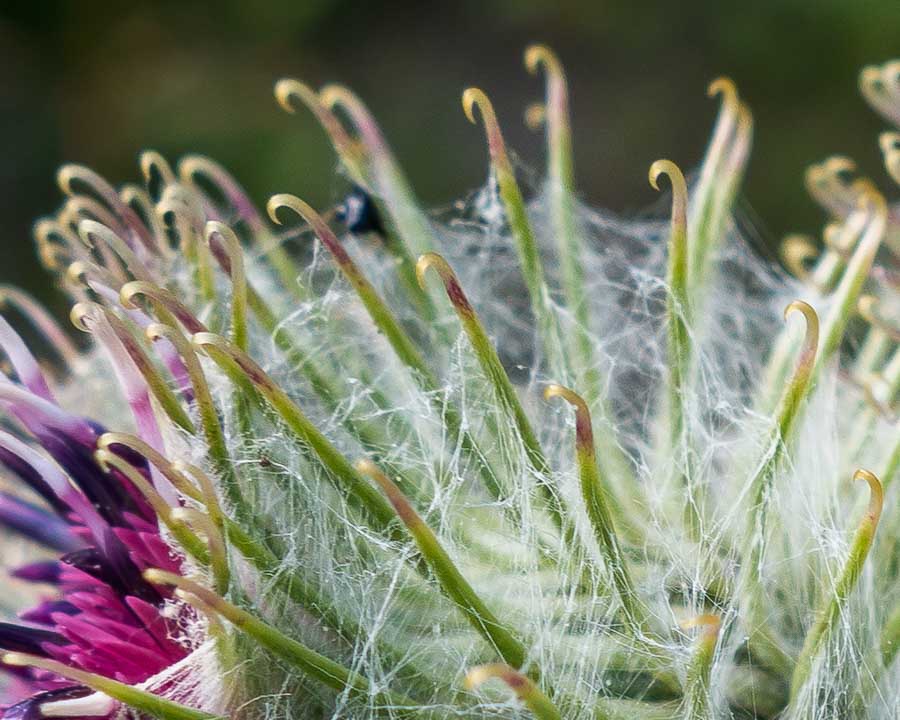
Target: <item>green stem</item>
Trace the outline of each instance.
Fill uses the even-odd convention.
[[[183,360],[191,381],[195,403],[201,419],[201,423],[211,460],[217,472],[223,475],[234,476],[226,440],[219,421],[219,417],[202,368],[194,349],[180,331],[170,326],[162,324],[152,324],[146,330],[147,336],[154,341],[163,338],[171,342]]]
[[[685,720],[711,720],[714,716],[710,695],[710,679],[719,637],[720,619],[715,616],[702,616],[691,623],[702,628],[694,644],[693,651],[687,667],[685,683],[684,714]]]
[[[194,596],[242,632],[256,640],[261,646],[325,685],[338,692],[347,692],[351,697],[372,700],[381,705],[411,710],[420,706],[412,700],[390,690],[376,691],[365,677],[316,652],[305,645],[282,634],[279,630],[249,613],[229,603],[215,593],[200,585],[180,576],[158,570],[151,569],[144,572],[147,581],[159,584],[169,584],[177,587],[176,594],[189,604]]]
[[[796,664],[791,683],[791,702],[795,701],[810,677],[813,665],[824,642],[828,639],[834,624],[844,607],[850,594],[856,585],[871,547],[883,507],[883,488],[878,478],[868,471],[858,470],[853,479],[863,479],[868,483],[870,490],[870,501],[868,511],[859,526],[850,547],[848,557],[832,589],[822,600],[815,614],[815,622],[808,632]]]
[[[574,319],[574,326],[567,345],[572,358],[574,386],[581,388],[589,406],[598,408],[603,420],[612,417],[602,384],[591,333],[590,305],[585,285],[584,268],[584,237],[578,220],[567,83],[561,63],[550,49],[542,45],[532,45],[525,52],[525,65],[533,75],[543,66],[546,76],[546,103],[543,109],[548,149],[548,186],[553,229],[558,240],[563,292]],[[633,498],[636,481],[628,461],[616,441],[615,431],[597,436],[597,462],[606,477],[615,479],[614,490],[623,503]]]
[[[420,353],[387,304],[368,280],[327,224],[309,205],[294,196],[284,194],[271,197],[268,206],[270,215],[277,223],[277,209],[287,207],[297,213],[310,225],[317,236],[333,257],[339,269],[355,291],[375,326],[388,341],[399,360],[407,367],[413,379],[427,395],[437,411],[441,413],[447,429],[460,438],[463,450],[476,460],[485,485],[496,498],[500,498],[500,486],[496,473],[472,436],[464,430],[462,420],[456,408],[443,403],[438,381]]]
[[[494,347],[450,266],[440,255],[429,253],[421,257],[417,264],[417,274],[421,285],[425,287],[425,272],[432,266],[438,272],[450,300],[468,337],[479,364],[500,400],[502,406],[514,424],[530,464],[538,476],[552,518],[557,526],[575,547],[576,540],[571,522],[565,518],[562,501],[550,484],[551,470],[536,435]]]
[[[470,688],[476,688],[489,679],[494,678],[503,681],[527,707],[538,720],[562,720],[562,715],[547,695],[529,678],[506,665],[500,664],[491,664],[478,667],[469,671],[466,677],[466,685]]]
[[[7,665],[39,668],[81,684],[121,702],[139,712],[148,714],[160,720],[226,720],[225,718],[191,708],[147,692],[136,687],[85,671],[69,667],[57,661],[21,653],[8,653],[2,656],[2,661]]]
[[[160,407],[169,419],[185,431],[194,434],[195,428],[187,412],[168,384],[158,371],[148,355],[134,337],[132,330],[126,322],[107,309],[104,309],[104,314],[119,341],[134,363]]]
[[[404,523],[445,594],[462,610],[473,627],[490,644],[495,648],[504,661],[516,668],[521,668],[527,660],[527,649],[493,614],[458,569],[434,533],[421,518],[395,483],[386,476],[370,461],[360,461],[357,465],[358,470],[374,479],[395,509],[398,518]]]
[[[758,470],[749,483],[750,509],[741,551],[742,561],[738,584],[749,625],[751,649],[755,649],[763,662],[784,672],[790,671],[791,661],[775,638],[765,629],[765,619],[768,614],[763,606],[761,567],[767,524],[770,489],[793,433],[794,425],[810,389],[819,343],[819,324],[817,315],[811,306],[801,301],[793,301],[785,310],[785,319],[791,312],[801,312],[806,322],[805,336],[794,374],[785,388],[775,420],[775,426],[766,446],[766,455],[758,464]]]
[[[515,177],[515,173],[507,152],[505,142],[490,101],[481,89],[470,88],[463,93],[462,105],[469,122],[475,123],[474,107],[479,107],[485,128],[492,167],[506,215],[515,243],[523,276],[529,295],[544,351],[553,371],[559,373],[567,369],[561,350],[563,346],[557,316],[551,305],[549,292],[535,236],[527,212],[525,202]]]
[[[314,452],[335,482],[337,488],[347,496],[351,503],[364,510],[378,530],[386,530],[394,537],[399,529],[395,526],[393,510],[377,491],[364,481],[345,458],[315,426],[281,388],[247,355],[221,337],[210,333],[198,333],[193,338],[193,343],[204,350],[230,377],[248,381],[270,406],[297,438]]]
[[[581,491],[586,511],[605,562],[611,574],[624,609],[627,622],[634,636],[639,637],[649,630],[649,614],[635,589],[624,554],[621,549],[610,509],[606,487],[596,462],[594,434],[589,410],[585,401],[568,388],[551,384],[545,389],[545,398],[561,397],[574,407],[576,412],[576,456],[579,469]]]

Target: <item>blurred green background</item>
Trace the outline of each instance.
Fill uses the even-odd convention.
[[[137,178],[136,156],[141,149],[153,147],[172,159],[187,151],[208,154],[228,166],[261,204],[270,193],[289,191],[321,207],[333,201],[341,190],[329,144],[310,115],[288,116],[275,105],[271,90],[276,78],[290,74],[315,85],[337,80],[354,88],[374,111],[421,197],[429,204],[444,204],[484,182],[487,156],[482,131],[467,124],[458,101],[463,88],[476,83],[491,96],[511,145],[526,163],[539,168],[542,158],[540,140],[522,125],[523,108],[542,94],[541,84],[522,69],[522,51],[531,41],[547,42],[559,53],[567,69],[572,90],[578,179],[588,202],[628,213],[656,200],[645,179],[650,161],[667,155],[689,169],[699,162],[718,105],[705,97],[706,83],[719,74],[731,75],[756,114],[755,149],[744,193],[773,239],[790,230],[818,230],[822,217],[802,188],[804,166],[834,152],[848,155],[884,184],[875,135],[884,125],[857,96],[856,81],[859,67],[900,55],[900,2],[893,0],[756,0],[752,2],[635,2],[631,0],[532,1],[492,0],[352,2],[341,0],[281,0],[269,3],[229,1],[207,4],[189,2],[21,2],[0,4],[0,213],[5,251],[0,276],[46,296],[50,285],[35,262],[29,230],[34,219],[59,205],[53,174],[61,162],[85,162],[116,183]]]

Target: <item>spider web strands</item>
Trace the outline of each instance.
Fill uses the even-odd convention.
[[[889,357],[884,360],[883,367],[879,368],[872,367],[861,373],[854,372],[854,377],[859,379],[864,395],[857,407],[858,422],[848,442],[851,457],[858,457],[864,452],[869,438],[882,418],[892,418],[891,408],[900,390],[900,346],[896,346]],[[885,466],[881,475],[886,486],[890,484],[893,473]],[[878,332],[877,328],[871,327],[868,334]]]
[[[492,465],[471,434],[463,429],[462,419],[458,411],[453,405],[444,402],[439,383],[412,340],[403,328],[391,310],[322,219],[312,208],[298,198],[288,195],[276,195],[269,202],[268,207],[271,218],[277,222],[277,209],[287,207],[303,217],[312,227],[317,236],[329,250],[341,272],[353,288],[369,315],[373,323],[388,341],[398,358],[409,370],[412,378],[429,397],[442,417],[450,433],[459,437],[463,450],[474,459],[486,488],[496,498],[501,497],[501,484]]]
[[[848,216],[844,226],[857,238],[850,256],[833,290],[828,295],[829,311],[822,323],[823,346],[820,352],[814,379],[837,351],[859,299],[864,284],[869,275],[876,255],[884,237],[887,220],[887,205],[883,197],[870,189],[860,195],[857,208]],[[796,340],[789,332],[783,332],[776,341],[767,364],[760,393],[757,400],[757,409],[763,412],[771,412],[777,402],[779,391],[787,374],[791,355],[796,349]],[[820,263],[827,261],[827,254],[820,259]]]
[[[478,107],[485,128],[492,172],[496,180],[508,223],[514,239],[522,274],[530,297],[532,311],[538,327],[540,340],[551,371],[558,377],[570,378],[571,372],[561,350],[566,346],[563,340],[557,314],[553,308],[535,236],[525,205],[492,104],[484,92],[477,88],[469,88],[463,93],[462,102],[464,113],[471,123],[476,124],[474,109]]]
[[[736,584],[739,600],[742,604],[750,636],[749,644],[766,663],[782,672],[789,672],[794,664],[766,626],[765,618],[767,614],[762,598],[761,564],[767,532],[768,510],[771,486],[783,459],[796,422],[809,392],[819,347],[819,323],[817,315],[811,306],[802,301],[794,301],[785,310],[785,318],[796,311],[805,319],[806,329],[802,348],[797,360],[794,373],[784,390],[772,434],[766,448],[766,454],[759,462],[758,469],[748,485],[750,509],[741,546],[742,565]]]
[[[548,512],[564,540],[576,567],[580,565],[587,576],[588,566],[584,565],[585,549],[571,517],[567,511],[557,489],[552,486],[552,472],[536,434],[511,382],[492,344],[451,267],[441,256],[431,253],[419,258],[416,269],[420,284],[425,285],[427,269],[433,268],[439,276],[451,303],[467,336],[483,372],[490,382],[498,398],[517,432],[529,462],[538,479]],[[585,582],[590,586],[590,579],[585,576]]]
[[[858,470],[854,476],[854,480],[863,480],[869,485],[870,497],[869,508],[858,528],[850,547],[847,559],[832,588],[826,592],[815,614],[815,622],[808,632],[794,670],[791,681],[791,701],[795,702],[810,678],[812,667],[823,643],[827,641],[828,635],[856,585],[872,545],[882,512],[884,497],[881,482],[874,474],[865,470]]]
[[[156,569],[150,569],[143,573],[149,582],[174,586],[179,597],[190,604],[201,604],[218,614],[269,651],[295,666],[303,672],[336,691],[347,692],[352,696],[359,697],[390,708],[401,716],[420,716],[423,712],[422,706],[411,699],[390,690],[375,690],[365,677],[320,654],[303,644],[284,635],[277,629],[225,600],[221,596],[186,578]]]
[[[896,603],[888,615],[884,626],[880,632],[878,646],[872,650],[864,662],[868,672],[862,675],[856,693],[856,702],[859,707],[864,708],[871,705],[879,683],[895,661],[900,647],[900,603]]]
[[[293,100],[298,99],[312,112],[329,137],[339,157],[355,183],[369,190],[380,212],[390,220],[387,248],[397,259],[399,276],[406,295],[420,316],[433,328],[441,327],[432,301],[416,283],[414,265],[416,256],[435,249],[434,231],[429,221],[419,208],[409,184],[392,154],[380,130],[363,102],[346,88],[336,85],[325,86],[318,94],[299,80],[283,79],[276,82],[275,95],[280,106],[292,115],[297,111]],[[351,136],[335,113],[339,109],[346,111],[358,136]],[[449,339],[439,331],[436,336],[444,346],[449,345]]]
[[[130,187],[117,193],[89,177],[38,234],[42,259],[61,270],[74,264],[64,281],[77,300],[99,301],[114,316],[150,362],[137,331],[158,320],[203,346],[206,391],[197,395],[181,353],[163,341],[143,382],[170,386],[169,414],[150,390],[166,451],[125,441],[185,498],[169,519],[188,528],[218,564],[227,556],[231,601],[369,683],[367,692],[319,689],[245,633],[235,632],[206,601],[181,594],[201,612],[185,640],[209,638],[198,676],[211,680],[212,652],[243,698],[239,713],[269,718],[321,711],[366,716],[397,710],[372,696],[391,687],[425,714],[483,717],[512,713],[507,688],[484,686],[476,697],[460,687],[464,671],[499,657],[473,622],[479,609],[459,593],[459,577],[501,624],[528,639],[526,669],[540,666],[540,678],[518,698],[539,718],[773,717],[783,712],[796,649],[807,640],[811,671],[789,713],[819,716],[859,695],[861,709],[893,702],[897,615],[892,615],[896,523],[884,523],[865,563],[874,571],[849,580],[843,550],[865,502],[845,489],[848,467],[873,467],[889,487],[896,462],[890,294],[897,282],[885,267],[873,275],[868,306],[846,279],[868,274],[853,258],[878,232],[879,208],[867,181],[850,182],[848,162],[832,158],[809,175],[812,193],[833,217],[822,254],[803,243],[789,248],[814,287],[808,297],[757,258],[730,210],[750,143],[751,119],[727,80],[712,83],[722,100],[713,139],[683,216],[684,243],[666,243],[665,219],[631,220],[576,204],[563,70],[549,50],[531,48],[525,65],[544,74],[545,105],[528,116],[546,122],[548,163],[541,202],[529,203],[503,186],[493,152],[489,187],[433,219],[419,211],[367,110],[344,88],[288,88],[287,105],[302,98],[327,129],[351,178],[382,211],[386,242],[361,237],[365,223],[340,240],[366,276],[352,294],[318,241],[303,269],[277,266],[267,251],[308,232],[275,233],[230,177],[208,162],[185,163],[177,174],[154,152],[140,159],[149,192]],[[364,453],[402,488],[400,510],[453,561],[444,593],[391,503],[380,528],[346,460]],[[793,320],[782,349],[771,355],[769,396],[753,404],[766,351],[780,332],[779,309],[799,294],[821,311],[820,355],[806,358]],[[414,243],[446,255],[472,294],[472,302],[445,282],[451,304],[415,285]],[[575,408],[576,457],[572,459],[569,413],[542,413],[536,390],[552,377],[580,390],[597,423],[592,443],[585,440],[587,409]],[[451,401],[461,427],[476,437],[503,480],[502,495],[486,492],[445,408]],[[546,289],[546,307],[566,330],[558,335],[559,374],[530,311],[535,276]],[[674,481],[685,467],[704,514],[692,539]],[[142,311],[121,307],[115,290],[135,277],[146,285]],[[213,417],[231,457],[224,473],[209,456]],[[857,357],[850,350],[857,311],[871,328]],[[105,427],[121,427],[116,407],[90,408]],[[266,373],[257,384],[231,353],[242,353]],[[881,143],[889,173],[898,143],[889,137]],[[67,401],[77,390],[52,383],[53,396]],[[105,434],[96,445],[109,454],[123,451]],[[830,607],[836,589],[848,588],[837,612]],[[676,409],[685,432],[669,439]],[[230,471],[243,507],[229,499]],[[208,579],[223,594],[222,567]],[[622,470],[604,443],[626,456]],[[689,633],[682,618],[705,618]],[[594,378],[607,398],[592,399]],[[212,267],[204,287],[198,263]],[[665,402],[673,386],[683,405]]]
[[[575,320],[571,337],[567,338],[572,358],[572,382],[580,388],[589,405],[614,427],[607,397],[604,392],[593,341],[590,330],[592,322],[584,275],[584,232],[578,217],[567,82],[562,65],[552,50],[542,45],[533,45],[526,49],[524,59],[527,70],[535,76],[542,67],[546,78],[546,103],[529,106],[525,121],[535,127],[541,122],[546,126],[547,159],[547,177],[553,230],[557,238],[562,275],[563,294]],[[619,446],[615,433],[603,433],[597,436],[597,460],[607,477],[614,478],[613,489],[630,514],[637,515],[634,500],[636,481],[630,464]]]
[[[438,580],[443,591],[464,613],[471,624],[498,653],[505,662],[520,670],[526,663],[528,652],[525,646],[488,608],[456,566],[434,533],[421,518],[396,484],[369,461],[362,460],[356,464],[357,470],[373,479],[385,495],[414,540],[430,570]],[[540,676],[540,668],[533,667],[531,673],[535,678]]]
[[[184,524],[184,519],[172,516],[176,511],[156,500],[155,492],[131,464],[106,449],[118,446],[125,446],[139,453],[151,461],[180,492],[199,502],[204,502],[212,527],[204,525],[204,534],[221,533],[223,542],[217,543],[224,551],[225,545],[232,547],[245,557],[260,574],[265,582],[270,583],[288,598],[326,623],[350,646],[362,631],[354,619],[340,613],[317,585],[311,584],[297,571],[288,571],[272,552],[246,532],[240,525],[223,514],[215,495],[211,480],[198,468],[190,466],[179,468],[138,438],[120,433],[107,433],[99,438],[97,455],[103,465],[108,464],[123,472],[151,502],[158,515],[173,532],[180,545],[205,566],[210,564],[210,554],[195,535]],[[399,664],[404,654],[381,638],[377,642],[379,651]],[[219,557],[216,572],[220,593],[227,587],[228,568]],[[404,672],[425,676],[406,660]],[[187,474],[195,478],[200,485],[199,489],[188,479]]]
[[[249,383],[282,419],[299,440],[313,450],[336,483],[336,487],[347,495],[349,502],[359,510],[363,511],[376,528],[396,540],[402,537],[394,521],[394,511],[378,492],[360,476],[350,463],[315,426],[279,386],[248,356],[220,336],[210,333],[198,333],[193,336],[192,341],[195,346],[201,349],[233,379],[241,384]]]
[[[307,293],[298,281],[300,272],[290,255],[274,237],[270,229],[243,189],[231,175],[221,166],[209,158],[198,155],[189,155],[182,158],[178,165],[179,175],[182,181],[207,197],[209,196],[199,184],[200,178],[211,184],[226,201],[232,212],[236,213],[238,221],[244,223],[247,227],[249,236],[261,250],[269,264],[275,269],[283,287],[297,299],[302,301],[307,298]]]
[[[300,342],[288,329],[281,327],[275,312],[245,276],[244,283],[246,290],[247,306],[263,329],[283,354],[287,363],[300,369],[323,404],[330,412],[337,413],[343,398],[349,394],[345,380],[337,376],[321,362],[316,362],[302,347]],[[386,434],[382,425],[365,418],[354,412],[341,412],[341,425],[369,452],[379,461],[396,470],[395,464],[384,455],[384,449],[391,446],[393,439]],[[369,388],[369,397],[382,412],[390,412],[392,403],[366,368],[359,368],[359,380]],[[404,437],[415,438],[415,433],[405,418],[399,416],[394,419],[397,432]],[[229,260],[220,252],[213,252],[214,256],[219,262],[225,272],[231,274]],[[238,424],[248,423],[246,410],[237,413]],[[203,332],[206,327],[187,326],[190,331]],[[426,484],[416,482],[409,485],[420,490]]]
[[[282,350],[290,363],[300,368],[327,408],[336,411],[342,394],[333,378],[313,363],[290,334],[279,327],[275,314],[253,287],[247,282],[247,306],[253,312],[263,329],[270,333],[276,346]],[[163,317],[174,318],[190,333],[202,333],[207,331],[206,326],[194,317],[190,311],[168,291],[146,282],[136,281],[123,286],[121,292],[122,306],[133,307],[135,298],[140,295],[148,297],[155,312]],[[188,367],[193,381],[201,384],[195,387],[195,392],[205,434],[212,452],[216,453],[220,464],[226,462],[227,450],[206,382],[202,377],[202,370],[194,362]],[[390,440],[376,423],[355,420],[351,415],[347,415],[344,424],[348,431],[362,443],[365,448],[380,457],[381,449],[390,445]],[[166,337],[176,345],[184,340],[179,331],[175,330],[173,325],[161,324],[153,326],[154,332]],[[246,502],[240,498],[236,486],[229,481],[229,500],[246,511]],[[382,394],[372,393],[376,402],[383,410],[391,406]],[[239,411],[237,417],[238,423],[247,422],[246,411]],[[179,352],[191,353],[188,347],[180,347]],[[219,261],[227,260],[222,255],[217,254]],[[412,483],[410,487],[420,487],[420,483]],[[223,269],[230,271],[228,264]]]

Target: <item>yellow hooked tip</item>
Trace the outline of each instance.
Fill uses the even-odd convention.
[[[704,614],[693,616],[679,623],[680,627],[687,630],[700,627],[705,628],[714,628],[717,632],[721,625],[721,617],[713,614]]]
[[[172,573],[155,568],[148,568],[142,572],[143,578],[148,582],[155,585],[178,585],[176,581],[181,579],[180,577],[176,576]]]
[[[22,653],[10,652],[2,654],[0,658],[4,664],[17,667],[29,667],[32,663],[30,656]]]
[[[134,298],[140,295],[151,295],[156,292],[157,288],[150,283],[143,281],[131,281],[122,286],[120,290],[120,301],[123,307],[127,309],[137,309],[138,307],[134,300]]]
[[[338,107],[342,107],[352,114],[363,113],[367,118],[369,114],[359,98],[348,88],[342,85],[336,84],[329,84],[322,87],[319,94],[320,101],[326,107],[332,110]]]
[[[90,268],[87,263],[80,261],[75,261],[67,266],[65,274],[67,282],[77,285],[87,285],[86,278]]]
[[[436,253],[424,253],[418,260],[416,264],[416,276],[420,287],[424,290],[426,287],[426,273],[431,267],[435,270],[443,280],[455,277],[455,273],[445,259]]]
[[[804,301],[800,300],[793,300],[784,310],[785,321],[794,311],[802,314],[806,323],[806,328],[799,364],[808,370],[814,361],[818,349],[819,337],[819,318],[813,307]]]
[[[732,79],[726,76],[720,76],[711,81],[707,88],[707,96],[711,98],[718,96],[722,96],[722,106],[725,111],[732,115],[737,115],[740,109],[740,102],[737,88]]]
[[[91,186],[95,174],[90,170],[83,166],[75,164],[65,164],[57,171],[57,182],[62,192],[68,195],[76,194],[72,184],[77,180]]]
[[[319,215],[308,203],[293,195],[286,193],[280,193],[272,196],[267,203],[266,208],[271,221],[282,226],[283,221],[278,218],[278,211],[282,208],[288,208],[298,215],[306,222],[310,223],[314,220],[325,222]]]
[[[828,175],[836,175],[855,172],[857,167],[855,161],[844,156],[833,156],[826,159],[823,164],[823,168]]]
[[[150,184],[157,181],[161,182],[161,186],[164,187],[177,183],[177,178],[168,161],[159,153],[153,150],[148,150],[141,153],[139,160],[139,165],[146,182]]]
[[[526,68],[532,75],[537,74],[539,68],[543,65],[548,74],[554,77],[562,79],[564,73],[562,65],[557,56],[547,45],[535,44],[527,48],[524,55],[524,63]]]
[[[785,321],[792,312],[800,312],[806,320],[808,326],[818,325],[818,315],[812,306],[806,302],[801,300],[794,300],[786,306],[783,315]]]
[[[887,154],[900,151],[900,133],[889,131],[879,134],[879,144],[883,154]]]
[[[145,328],[145,336],[151,341],[155,342],[163,338],[172,339],[178,331],[171,327],[162,323],[152,323]]]
[[[781,245],[780,252],[782,260],[789,271],[796,277],[800,279],[805,279],[809,277],[808,265],[815,261],[819,254],[819,249],[811,237],[801,234],[792,234],[785,237]]]
[[[683,194],[686,195],[686,184],[682,173],[679,167],[673,161],[666,159],[661,159],[652,163],[648,175],[649,183],[655,190],[659,190],[658,179],[661,174],[668,176],[673,186],[673,191],[676,191],[683,187],[684,191]]]
[[[649,170],[648,177],[650,184],[655,190],[659,191],[658,179],[660,175],[664,174],[669,178],[672,189],[672,220],[673,228],[678,227],[682,233],[686,233],[686,219],[688,199],[688,192],[686,182],[682,172],[675,163],[667,159],[661,159],[653,162]]]
[[[277,81],[274,87],[274,95],[279,105],[287,112],[292,114],[296,113],[297,108],[292,101],[295,97],[308,107],[318,105],[321,101],[316,92],[306,84],[292,78],[282,78]]]
[[[466,688],[470,690],[476,689],[491,679],[503,678],[505,674],[511,671],[510,667],[497,663],[474,667],[467,672],[464,682]]]
[[[486,125],[493,120],[492,124],[496,124],[495,115],[492,104],[486,94],[479,88],[472,87],[465,90],[462,96],[462,106],[465,114],[470,123],[476,124],[477,122],[474,112],[475,105],[479,108],[483,119]]]
[[[210,246],[214,236],[218,236],[221,240],[222,246],[227,256],[231,266],[230,271],[233,275],[236,268],[242,268],[244,259],[240,241],[233,229],[228,225],[220,221],[210,220],[205,223],[203,233],[206,244]]]
[[[867,470],[861,468],[856,470],[853,477],[854,481],[863,480],[868,484],[870,491],[870,501],[868,506],[867,513],[876,525],[879,521],[883,508],[883,503],[884,497],[883,486],[879,478],[873,473]]]
[[[361,474],[371,477],[375,477],[382,474],[380,470],[376,464],[370,460],[365,458],[356,460],[353,467]]]
[[[548,401],[558,397],[563,399],[573,406],[581,410],[587,410],[587,405],[583,398],[572,390],[564,386],[553,383],[546,386],[544,393],[544,399]]]
[[[87,321],[97,319],[100,307],[96,303],[90,302],[79,302],[72,307],[69,317],[74,327],[83,332],[91,333],[92,331]]]

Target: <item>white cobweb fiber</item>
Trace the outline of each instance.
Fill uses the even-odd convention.
[[[374,238],[341,238],[348,250],[413,337],[449,337],[448,348],[425,358],[441,382],[437,399],[422,391],[374,325],[326,251],[308,236],[288,238],[284,245],[305,259],[299,282],[314,291],[302,301],[292,297],[257,259],[248,256],[248,276],[280,317],[279,325],[341,389],[335,408],[323,403],[300,368],[267,333],[252,325],[250,354],[343,454],[351,460],[373,454],[347,431],[348,422],[369,427],[378,438],[378,464],[401,473],[400,485],[484,603],[520,638],[554,698],[568,698],[564,715],[572,720],[594,717],[594,705],[603,698],[622,698],[622,718],[635,700],[658,700],[660,711],[680,718],[678,704],[653,677],[654,651],[671,659],[672,672],[683,679],[691,649],[690,634],[678,628],[690,617],[710,612],[710,600],[699,593],[719,571],[722,589],[711,610],[723,618],[723,635],[713,664],[711,695],[719,717],[770,717],[769,704],[790,682],[759,669],[744,654],[743,598],[736,584],[742,560],[738,552],[750,510],[747,488],[766,451],[773,420],[755,405],[768,354],[785,325],[782,314],[788,302],[804,296],[823,314],[828,304],[763,257],[732,221],[711,265],[707,295],[690,331],[696,360],[686,399],[684,446],[665,447],[665,390],[669,369],[666,335],[666,218],[627,219],[589,208],[579,208],[592,347],[609,408],[593,407],[595,433],[613,440],[626,458],[628,475],[610,481],[630,485],[645,523],[622,540],[636,587],[659,633],[635,641],[621,625],[620,602],[591,532],[578,484],[571,409],[542,399],[545,384],[558,381],[579,389],[579,377],[552,377],[535,329],[515,249],[490,184],[467,200],[432,216],[439,251],[453,267],[500,354],[549,461],[553,481],[575,518],[588,560],[579,560],[550,522],[523,444],[441,293],[431,293],[440,316],[425,325],[407,301],[393,258]],[[399,690],[439,717],[507,717],[522,712],[505,691],[491,687],[460,700],[465,672],[497,657],[435,583],[415,571],[415,546],[384,539],[336,492],[318,461],[272,413],[255,410],[249,436],[233,423],[235,389],[213,363],[204,360],[242,489],[254,511],[255,533],[279,555],[283,573],[297,573],[319,589],[336,616],[351,619],[358,629],[346,643],[274,588],[274,577],[260,577],[234,559],[247,604],[280,629],[370,679],[374,694],[367,700],[330,692],[236,633],[230,669],[207,646],[190,657],[188,699],[231,693],[243,719],[375,717],[379,690]],[[829,591],[845,559],[865,501],[865,489],[849,482],[855,467],[877,467],[894,427],[877,417],[863,442],[851,448],[847,436],[868,405],[836,361],[824,369],[771,486],[760,576],[768,627],[794,655],[798,653],[821,597]],[[792,705],[792,717],[817,720],[850,716],[854,691],[873,671],[870,651],[900,595],[896,574],[896,494],[889,492],[883,524],[861,578],[816,663],[807,695]],[[474,463],[445,422],[444,408],[453,405],[499,473],[501,499],[485,491]],[[551,288],[559,288],[557,250],[540,192],[530,208]],[[900,672],[896,666],[880,674],[877,692],[864,717],[895,718],[900,707]],[[700,537],[691,537],[684,524],[684,488],[678,484],[687,458],[703,505]],[[564,337],[576,331],[572,310],[553,294]],[[215,331],[227,332],[227,313],[214,308],[202,315]],[[596,581],[596,592],[585,592],[572,580],[585,572]],[[788,331],[802,337],[802,322],[792,316]],[[555,568],[537,549],[562,559]]]

